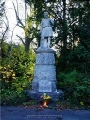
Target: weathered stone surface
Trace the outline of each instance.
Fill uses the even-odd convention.
[[[39,83],[38,90],[39,88],[39,92],[52,92],[52,83],[49,81],[40,81]],[[48,84],[47,85],[47,83],[48,83]]]
[[[55,64],[54,54],[52,53],[38,53],[36,59],[36,64],[40,64],[43,65],[41,64],[45,65],[44,64],[48,65]]]
[[[63,94],[62,90],[57,90],[53,92],[45,92],[46,94],[52,97],[52,100],[59,100],[63,95]],[[43,95],[43,92],[39,92],[32,90],[31,89],[28,93],[29,96],[33,99],[39,99],[41,98],[39,97]]]
[[[42,87],[48,86],[50,86],[48,87],[52,89],[49,91],[47,89],[46,92],[48,91],[49,93],[50,91],[53,92],[51,91],[56,90],[56,72],[54,64],[55,64],[54,52],[53,50],[49,48],[50,49],[43,49],[39,48],[36,52],[37,53],[36,58],[36,63],[34,73],[34,78],[32,84],[32,85],[33,90],[39,91],[39,89],[41,93],[41,88],[43,93],[45,91],[43,87],[42,89]],[[51,86],[49,84],[51,81]],[[45,84],[46,82],[47,80],[47,84]],[[42,80],[43,81],[43,85],[42,83]],[[42,85],[43,86],[41,86],[41,83]]]
[[[50,64],[55,64],[55,60],[54,55],[55,52],[51,49],[50,48],[48,49],[43,49],[39,48],[36,52],[36,64],[47,65],[45,64],[52,65]]]
[[[41,94],[45,93],[53,97],[51,98],[54,100],[58,100],[63,93],[61,90],[57,91],[56,84],[57,83],[56,78],[56,73],[55,62],[54,53],[55,53],[52,49],[48,48],[50,49],[46,48],[48,49],[43,48],[42,50],[42,48],[38,48],[38,50],[36,52],[36,63],[34,73],[34,78],[32,82],[32,90],[29,91],[29,96],[34,99],[39,99]]]
[[[55,53],[55,51],[53,49],[49,48],[43,48],[39,47],[36,51],[36,55],[38,53]]]
[[[42,65],[44,66],[40,65],[36,65],[35,68],[34,74],[34,78],[41,80],[45,80],[54,81],[56,80],[56,75],[55,66],[53,65]]]

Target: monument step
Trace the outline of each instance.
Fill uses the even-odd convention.
[[[53,100],[58,100],[62,98],[60,97],[62,97],[64,93],[63,94],[62,90],[57,90],[53,92],[45,92],[47,95],[51,96],[52,101]],[[40,92],[33,90],[29,90],[28,95],[30,98],[39,100],[40,99],[40,95],[41,97],[44,93],[44,92]]]

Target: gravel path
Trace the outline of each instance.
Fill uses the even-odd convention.
[[[1,108],[0,106],[1,120],[90,120],[90,110],[73,110],[69,109],[61,111],[49,109],[44,109],[40,110],[32,108],[18,107],[10,107],[2,106]]]

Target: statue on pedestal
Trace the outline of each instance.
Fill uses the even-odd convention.
[[[44,19],[42,19],[40,28],[41,40],[40,47],[43,48],[49,48],[50,44],[50,40],[53,36],[53,32],[52,27],[54,25],[54,21],[50,18],[48,16],[48,12],[44,12]]]
[[[63,94],[64,93],[60,90],[57,90],[56,83],[57,85],[56,75],[55,60],[54,53],[55,53],[53,49],[49,48],[50,46],[50,40],[53,36],[53,32],[52,28],[54,24],[54,21],[52,19],[48,18],[48,12],[44,12],[44,19],[42,19],[41,24],[40,30],[41,36],[41,42],[40,46],[36,51],[36,61],[34,73],[34,78],[32,82],[32,90],[29,91],[29,94],[30,98],[36,99],[40,99],[40,96],[44,93],[45,93],[53,98],[51,99],[53,100],[59,100],[59,99]]]

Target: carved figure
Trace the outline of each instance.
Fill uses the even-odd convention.
[[[52,27],[54,25],[54,21],[50,18],[48,16],[48,12],[44,12],[44,19],[42,19],[40,28],[41,40],[40,47],[49,48],[50,44],[50,40],[53,36],[53,32]]]

